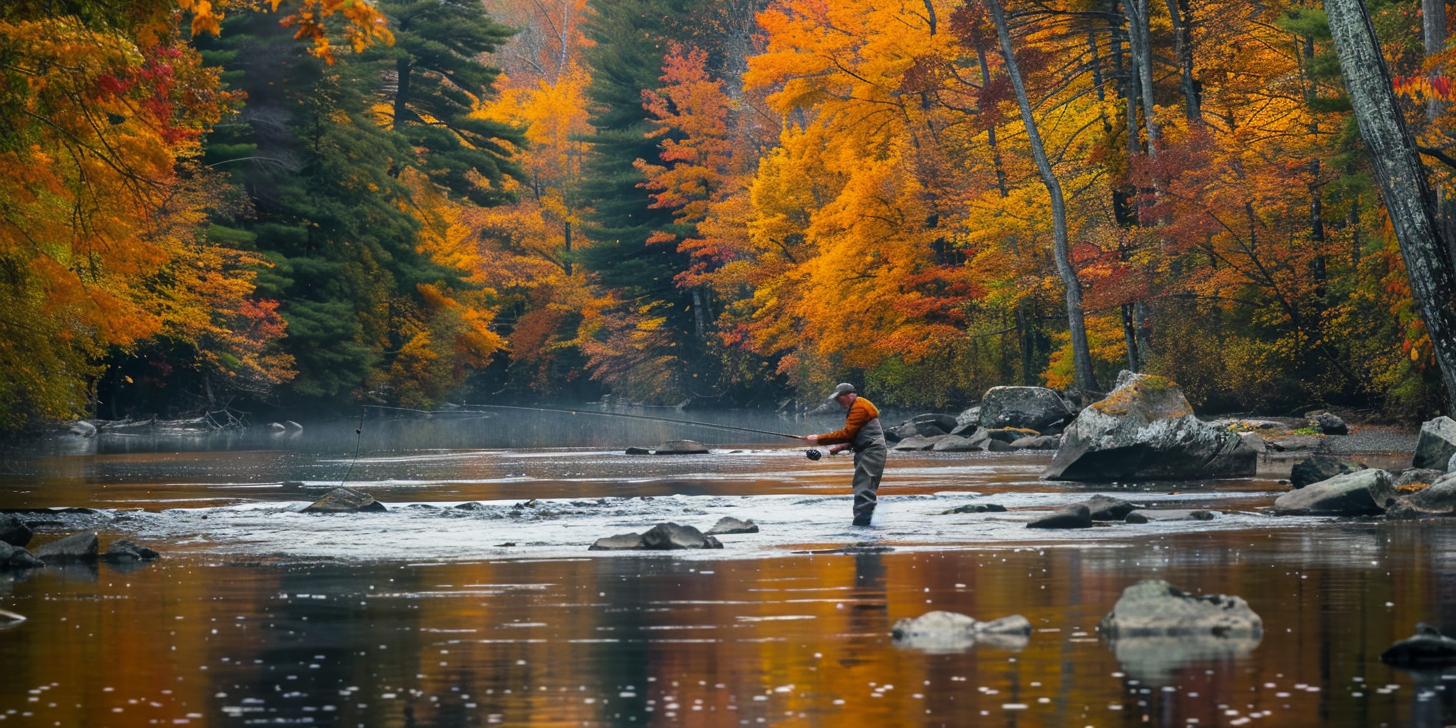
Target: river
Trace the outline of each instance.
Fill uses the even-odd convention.
[[[153,546],[164,558],[150,565],[47,568],[0,577],[0,607],[29,618],[0,632],[0,726],[302,725],[365,726],[1445,726],[1456,722],[1456,673],[1395,671],[1377,656],[1422,621],[1456,634],[1456,530],[1445,524],[1270,517],[1262,512],[1281,491],[1288,464],[1266,463],[1255,479],[1118,487],[1041,482],[1049,454],[891,454],[873,528],[850,528],[847,455],[812,462],[789,440],[595,417],[520,413],[338,423],[277,436],[64,438],[7,455],[0,471],[0,509],[27,509],[39,542],[84,529]],[[1126,586],[1160,578],[1188,591],[1240,595],[1262,617],[1265,633],[1252,649],[1225,651],[1107,644],[1095,629]],[[1035,628],[1025,645],[984,644],[944,655],[896,647],[890,625],[931,610],[951,610],[985,620],[1021,613]],[[1051,532],[1024,528],[1030,517],[1099,492],[1161,507],[1215,509],[1216,519]],[[641,554],[587,551],[594,539],[670,521],[708,528],[722,515],[755,520],[760,533],[722,536],[722,550]],[[309,517],[296,511],[340,482],[367,491],[389,506],[388,513]],[[711,455],[627,456],[623,449],[686,435],[710,444]],[[723,415],[714,421],[791,432],[825,431],[833,420],[791,422]],[[1000,504],[1007,512],[945,514],[953,506]]]

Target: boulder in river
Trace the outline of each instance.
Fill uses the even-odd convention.
[[[28,544],[33,535],[32,531],[24,521],[12,514],[0,514],[0,541],[14,546],[24,547]]]
[[[706,446],[696,441],[684,439],[663,442],[653,453],[657,455],[673,455],[706,454],[710,452]]]
[[[1423,423],[1419,434],[1412,464],[1414,468],[1446,469],[1456,452],[1456,422],[1446,416],[1441,416]]]
[[[1125,500],[1098,494],[1082,504],[1088,506],[1090,518],[1095,521],[1122,521],[1132,512],[1137,509],[1135,505]]]
[[[94,563],[98,560],[99,542],[96,532],[80,532],[43,544],[33,552],[37,558],[49,565],[71,563]]]
[[[114,542],[109,546],[107,551],[99,558],[103,561],[114,563],[129,563],[155,560],[160,558],[160,554],[153,549],[135,544],[128,540],[122,539]]]
[[[1426,468],[1408,468],[1395,475],[1393,483],[1396,488],[1413,490],[1421,486],[1427,486],[1439,480],[1446,474],[1444,471]]]
[[[1027,524],[1027,528],[1042,529],[1070,529],[1091,528],[1093,523],[1088,505],[1079,503],[1070,505],[1052,513],[1032,520]]]
[[[1045,432],[1051,432],[1071,418],[1074,412],[1056,392],[1044,387],[1016,386],[999,386],[988,389],[982,400],[978,423],[983,428],[1021,428]]]
[[[24,548],[0,541],[0,572],[33,568],[43,566],[43,562]]]
[[[651,455],[651,449],[633,446],[626,449],[624,454],[629,455]]]
[[[1365,469],[1363,465],[1342,460],[1334,457],[1323,455],[1312,455],[1295,464],[1291,470],[1290,479],[1293,488],[1298,489],[1314,483],[1330,479],[1338,475],[1354,472]]]
[[[948,435],[939,439],[932,445],[931,450],[938,452],[969,452],[982,450],[981,443],[969,437],[957,435]]]
[[[346,513],[369,512],[383,512],[388,510],[385,506],[366,493],[346,487],[340,487],[332,490],[319,500],[301,510],[303,513]]]
[[[1212,511],[1206,510],[1172,509],[1143,509],[1130,512],[1125,517],[1125,522],[1131,524],[1143,524],[1153,522],[1190,521],[1205,521],[1214,519],[1216,514]]]
[[[1385,511],[1386,518],[1396,520],[1414,519],[1418,518],[1456,515],[1456,472],[1442,476],[1427,487],[1408,494],[1398,495]]]
[[[1456,639],[1441,634],[1436,628],[1424,623],[1418,623],[1414,636],[1395,642],[1380,655],[1381,662],[1397,667],[1410,669],[1437,668],[1456,665]]]
[[[975,405],[964,410],[955,417],[958,430],[967,426],[979,426],[979,422],[981,407],[980,405]]]
[[[1084,409],[1066,430],[1060,447],[1043,477],[1053,480],[1106,481],[1127,481],[1254,476],[1258,457],[1237,433],[1198,420],[1180,389],[1168,379],[1125,372],[1119,379],[1119,386],[1104,399]]]
[[[704,534],[695,527],[668,522],[658,524],[642,535],[643,544],[646,549],[655,550],[695,549],[700,548],[709,549],[722,548],[722,543],[712,536]]]
[[[897,621],[891,629],[895,646],[921,650],[934,654],[944,654],[964,651],[978,644],[985,644],[1006,649],[1019,650],[1027,644],[1032,630],[1030,622],[1022,615],[1013,615],[987,622],[980,622],[967,615],[944,611],[931,611],[917,618],[903,618]]]
[[[897,442],[891,449],[898,451],[920,451],[931,450],[939,441],[952,436],[946,435],[938,435],[929,437],[915,436],[908,437]]]
[[[1110,613],[1103,618],[1098,629],[1111,645],[1117,659],[1129,676],[1152,686],[1172,684],[1179,669],[1191,664],[1238,658],[1252,652],[1262,640],[1262,620],[1241,597],[1222,595],[1190,595],[1161,580],[1147,580],[1127,588]]]
[[[1110,640],[1144,637],[1177,637],[1262,638],[1262,620],[1241,597],[1225,595],[1191,595],[1162,580],[1146,580],[1126,588],[1112,610],[1099,623],[1098,630]]]
[[[1009,443],[1008,448],[1012,450],[1055,450],[1060,446],[1061,438],[1056,435],[1038,435],[1036,436],[1024,436]]]
[[[949,509],[942,512],[942,515],[995,512],[1005,512],[1008,510],[1003,506],[996,504],[984,503],[986,504],[977,503],[973,504],[968,504]]]
[[[1390,473],[1382,469],[1368,469],[1334,477],[1282,495],[1274,501],[1273,510],[1276,515],[1313,515],[1346,516],[1375,515],[1383,513],[1396,495]]]
[[[737,518],[724,516],[706,533],[710,535],[723,535],[757,533],[761,530],[759,526],[751,520],[744,521]]]

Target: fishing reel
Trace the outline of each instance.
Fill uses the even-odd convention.
[[[822,455],[821,451],[817,449],[811,448],[806,451],[806,456],[809,460],[813,461],[817,461],[821,459]]]

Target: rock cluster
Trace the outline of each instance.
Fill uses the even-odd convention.
[[[999,452],[1015,450],[1056,449],[1060,442],[1059,434],[1075,412],[1056,391],[1042,387],[994,387],[986,392],[981,403],[956,415],[931,413],[919,415],[886,430],[886,436],[896,450],[931,450],[939,452]]]
[[[0,572],[50,566],[73,565],[93,565],[100,561],[116,564],[135,563],[156,560],[161,556],[153,549],[135,544],[125,539],[114,541],[103,555],[99,552],[99,537],[93,532],[79,532],[45,543],[32,552],[22,547],[0,540]]]
[[[645,550],[712,549],[722,548],[722,543],[712,535],[706,535],[696,528],[669,522],[658,524],[643,534],[623,534],[599,539],[589,547],[589,550]]]

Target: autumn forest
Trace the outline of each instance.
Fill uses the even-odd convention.
[[[1121,368],[1173,378],[1200,410],[1283,413],[1336,405],[1407,421],[1447,410],[1456,380],[1456,96],[1441,0],[1272,0],[214,0],[11,0],[0,5],[0,433],[81,417],[177,417],[215,411],[349,414],[365,403],[431,410],[451,402],[579,402],[603,398],[654,405],[779,408],[820,398],[836,381],[857,381],[883,405],[932,408],[970,403],[995,384],[1042,384],[1079,393],[1106,391]],[[1343,31],[1373,30],[1377,62],[1361,62]],[[1406,154],[1378,142],[1377,116],[1404,135]]]

